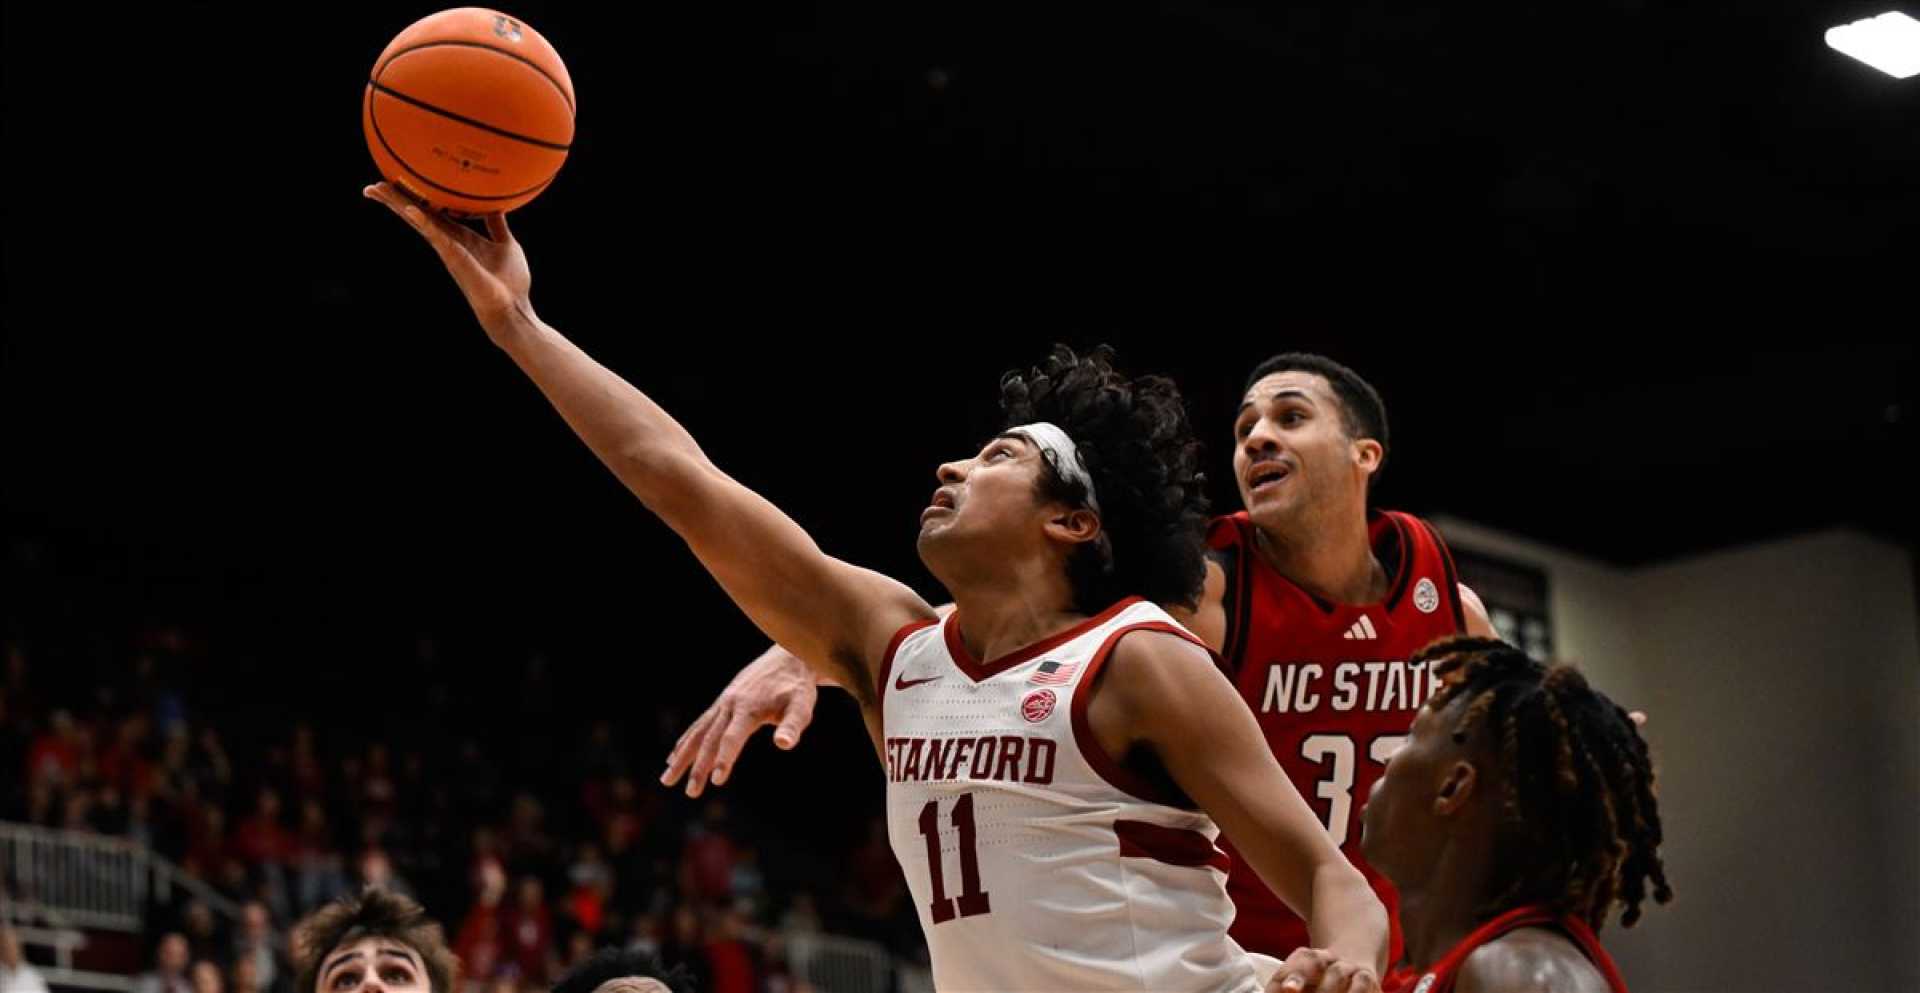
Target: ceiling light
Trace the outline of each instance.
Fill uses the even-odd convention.
[[[1900,12],[1888,12],[1875,17],[1829,29],[1825,36],[1827,44],[1832,48],[1897,78],[1907,78],[1920,74],[1920,22]]]

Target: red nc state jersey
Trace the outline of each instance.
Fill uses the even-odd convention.
[[[1276,572],[1258,552],[1253,523],[1243,511],[1214,521],[1208,543],[1226,572],[1225,606],[1228,620],[1223,663],[1258,721],[1276,758],[1342,850],[1365,875],[1389,910],[1392,931],[1389,963],[1398,961],[1402,948],[1396,896],[1390,883],[1367,864],[1360,849],[1360,810],[1392,751],[1398,747],[1435,684],[1424,664],[1411,666],[1406,659],[1433,641],[1465,630],[1453,560],[1435,529],[1417,517],[1397,512],[1375,512],[1368,521],[1374,553],[1390,577],[1386,599],[1375,604],[1333,604],[1310,594]],[[1309,942],[1305,923],[1279,900],[1229,845],[1233,860],[1227,887],[1237,910],[1231,934],[1245,949],[1282,958]]]

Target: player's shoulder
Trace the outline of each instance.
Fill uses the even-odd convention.
[[[1375,511],[1377,518],[1387,522],[1399,536],[1419,546],[1430,545],[1443,551],[1446,547],[1446,542],[1438,527],[1424,518],[1408,512],[1382,508]]]
[[[1454,988],[1459,993],[1609,993],[1611,988],[1605,977],[1575,942],[1555,929],[1524,926],[1479,946],[1462,962]]]
[[[1162,691],[1166,686],[1191,677],[1193,670],[1216,668],[1213,651],[1191,630],[1163,610],[1129,610],[1129,618],[1107,634],[1101,650],[1107,655],[1104,667],[1113,681],[1130,684],[1150,694]]]
[[[1217,664],[1211,650],[1198,643],[1194,635],[1176,623],[1151,622],[1127,626],[1112,633],[1103,646],[1098,672],[1098,694],[1105,703],[1103,710],[1128,726],[1138,727],[1189,711],[1209,679],[1218,679]]]
[[[1142,610],[1133,614],[1129,621],[1109,634],[1110,650],[1116,661],[1122,658],[1137,659],[1171,657],[1207,657],[1211,651],[1196,634],[1167,611],[1157,608],[1151,611]]]
[[[1209,521],[1206,533],[1207,546],[1212,553],[1225,553],[1238,548],[1243,542],[1248,529],[1251,525],[1250,515],[1243,510],[1218,516]]]

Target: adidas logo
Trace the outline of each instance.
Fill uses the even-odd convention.
[[[1346,632],[1343,636],[1345,640],[1377,640],[1378,635],[1368,616],[1362,615]]]

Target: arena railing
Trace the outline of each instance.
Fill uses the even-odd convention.
[[[889,993],[893,988],[894,960],[884,947],[872,942],[817,934],[789,936],[787,940],[788,962],[794,973],[805,978],[822,993]]]
[[[141,932],[149,899],[169,902],[176,886],[233,921],[241,918],[239,905],[144,846],[127,839],[84,832],[0,822],[0,894],[18,917],[40,919],[59,927]]]

